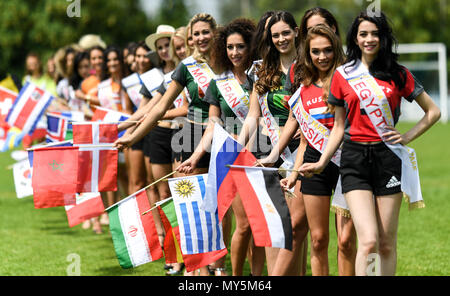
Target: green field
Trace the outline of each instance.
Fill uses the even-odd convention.
[[[125,270],[120,267],[114,252],[112,240],[107,227],[104,226],[104,234],[96,235],[90,230],[83,230],[80,226],[68,227],[66,214],[63,208],[34,209],[32,197],[21,199],[16,198],[11,170],[5,168],[14,162],[9,152],[0,154],[0,167],[4,168],[0,181],[0,276],[65,276],[71,265],[70,254],[77,254],[81,260],[81,276],[141,275],[164,275],[164,259],[143,265],[134,269]],[[414,142],[410,146],[416,149],[418,157],[423,195],[427,208],[409,211],[406,204],[402,205],[398,238],[398,254],[397,275],[415,276],[428,275],[450,275],[450,150],[449,125],[437,124],[426,134]],[[336,254],[336,235],[334,229],[334,219],[330,219],[330,244],[329,248],[330,274],[337,275]],[[397,127],[403,132],[412,126],[401,122]],[[227,267],[231,275],[229,256],[228,254]],[[244,274],[249,274],[249,269],[247,263]],[[311,274],[308,263],[307,275]]]

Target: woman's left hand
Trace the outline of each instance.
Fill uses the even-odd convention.
[[[406,139],[403,136],[395,127],[388,126],[385,128],[389,130],[389,131],[382,134],[382,137],[383,141],[388,142],[391,144],[401,144],[406,145],[407,143]]]

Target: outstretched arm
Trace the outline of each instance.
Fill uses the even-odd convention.
[[[121,149],[131,146],[140,140],[150,131],[156,126],[158,122],[169,108],[175,99],[181,92],[184,87],[175,80],[174,79],[169,86],[166,92],[157,103],[153,102],[155,104],[147,115],[144,120],[136,129],[131,135],[127,136],[125,135],[117,140],[114,144],[115,148]]]

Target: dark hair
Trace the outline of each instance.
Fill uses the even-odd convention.
[[[305,40],[308,31],[307,24],[308,21],[312,16],[317,15],[325,19],[326,24],[331,28],[334,26],[336,31],[335,32],[338,37],[340,37],[340,33],[337,21],[331,12],[328,11],[328,10],[321,7],[316,7],[309,9],[305,12],[303,17],[300,23],[300,26],[299,30],[301,42]]]
[[[262,43],[261,41],[264,39],[266,20],[275,14],[275,11],[266,11],[260,19],[256,27],[253,37],[253,39],[251,51],[251,55],[255,57],[255,59],[261,59]]]
[[[327,103],[328,96],[331,83],[331,78],[337,67],[341,66],[345,61],[345,56],[342,48],[342,44],[340,39],[331,28],[323,24],[319,24],[309,29],[307,33],[306,38],[302,44],[302,53],[296,63],[295,70],[296,70],[294,82],[292,85],[291,92],[295,92],[299,88],[301,84],[308,86],[315,82],[319,77],[319,72],[312,62],[310,51],[310,43],[313,38],[320,36],[327,38],[331,43],[334,55],[331,67],[328,71],[326,77],[323,81],[323,91],[322,100]],[[334,111],[334,109],[329,106],[329,110]]]
[[[266,29],[266,33],[262,43],[262,51],[261,53],[263,61],[257,72],[258,79],[255,84],[255,88],[258,94],[263,94],[281,85],[281,78],[282,74],[280,70],[280,54],[279,52],[273,43],[271,33],[271,27],[278,22],[282,21],[289,25],[294,30],[298,26],[292,14],[286,11],[278,11],[271,17]],[[294,44],[298,48],[299,38],[295,36]]]
[[[107,62],[109,53],[114,52],[117,54],[117,58],[118,58],[121,71],[120,75],[122,79],[124,76],[125,78],[125,71],[123,61],[122,50],[118,47],[114,45],[110,45],[105,49],[104,53],[104,57],[102,67],[101,79],[102,81],[108,78],[109,73],[108,75]]]
[[[294,75],[294,82],[291,87],[291,92],[295,92],[301,83],[305,84],[305,79],[307,78],[303,72],[305,66],[303,63],[298,61],[305,61],[306,57],[309,57],[309,46],[308,48],[308,52],[303,52],[304,48],[309,45],[302,44],[306,41],[308,34],[307,23],[310,18],[315,15],[318,15],[325,19],[325,23],[331,28],[334,27],[335,31],[335,34],[340,41],[339,27],[337,22],[335,18],[332,13],[325,9],[320,7],[316,7],[310,9],[305,12],[302,18],[300,26],[300,39],[301,45],[298,47],[296,61],[297,61],[293,67]],[[313,80],[313,81],[317,80],[316,76]]]
[[[136,52],[138,48],[142,48],[146,50],[148,53],[150,50],[150,49],[146,43],[144,42],[146,41],[138,41],[140,42],[136,43],[133,49],[133,51],[129,50],[134,54],[132,55],[136,55]]]
[[[374,77],[387,82],[393,81],[400,89],[403,89],[406,83],[406,73],[403,67],[397,63],[398,58],[398,54],[392,50],[394,45],[396,49],[398,44],[396,39],[393,34],[391,26],[390,26],[387,18],[383,12],[380,12],[380,16],[370,16],[363,10],[354,20],[347,34],[347,62],[352,62],[349,66],[355,65],[356,61],[361,58],[362,53],[361,50],[356,42],[357,38],[358,30],[360,23],[364,21],[368,21],[376,25],[378,32],[380,49],[379,50],[376,57],[369,67],[369,71]]]
[[[84,51],[80,51],[82,52],[77,52],[74,58],[73,66],[73,70],[71,75],[69,78],[69,83],[73,88],[75,90],[79,88],[81,83],[84,78],[80,76],[80,75],[78,71],[79,64],[80,64],[82,60],[87,59],[89,62],[89,54]]]
[[[216,71],[217,73],[221,73],[227,70],[231,70],[233,66],[227,55],[227,51],[226,47],[227,43],[227,38],[231,35],[236,33],[242,36],[244,42],[247,47],[248,52],[246,60],[244,62],[244,69],[248,69],[252,63],[253,59],[250,55],[250,50],[252,42],[252,37],[255,30],[255,25],[253,21],[249,19],[239,18],[232,21],[224,27],[220,27],[216,34],[211,53],[211,62],[212,66]]]
[[[97,45],[94,46],[88,49],[89,56],[90,58],[90,56],[92,52],[92,51],[97,50],[101,51],[103,54],[103,56],[105,56],[104,54],[104,50],[101,46]]]

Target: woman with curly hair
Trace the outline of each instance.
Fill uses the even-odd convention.
[[[239,18],[232,21],[226,26],[219,29],[212,49],[211,64],[216,73],[220,73],[210,83],[205,95],[204,100],[209,103],[209,119],[208,126],[198,146],[190,158],[184,161],[178,169],[182,173],[191,173],[199,161],[211,145],[214,127],[216,122],[224,126],[231,135],[237,138],[248,111],[249,103],[249,95],[252,90],[252,81],[245,72],[251,65],[254,58],[250,53],[252,39],[255,29],[254,23],[248,19]],[[236,219],[236,228],[231,241],[231,262],[233,275],[242,275],[243,267],[251,235],[250,228],[239,194],[233,200],[232,209]],[[231,217],[229,209],[223,220],[224,230],[230,228]],[[216,275],[224,275],[224,268],[215,266]],[[225,262],[215,262],[221,265]]]

